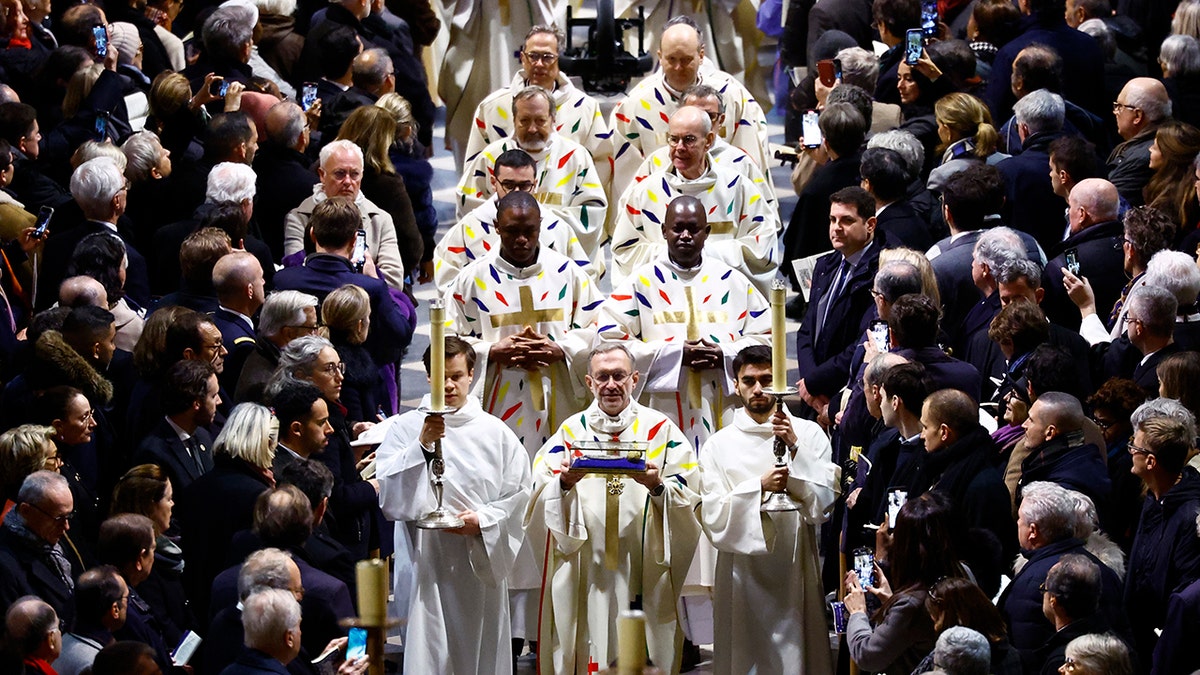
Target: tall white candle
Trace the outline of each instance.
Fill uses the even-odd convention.
[[[771,336],[772,352],[772,388],[776,390],[782,390],[787,387],[786,374],[786,319],[785,315],[786,293],[784,282],[778,279],[773,281],[770,296],[770,301],[772,316],[772,332]]]
[[[431,344],[430,373],[431,395],[431,409],[436,410],[443,410],[445,406],[445,311],[444,302],[440,299],[435,299],[430,302],[430,319],[431,323],[430,336]]]

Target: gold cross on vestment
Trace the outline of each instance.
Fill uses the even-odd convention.
[[[725,324],[728,320],[727,312],[721,311],[700,312],[698,308],[698,304],[694,299],[692,286],[684,287],[685,295],[686,311],[663,311],[655,312],[653,316],[655,323],[686,323],[686,340],[691,343],[701,339],[700,328],[700,323],[719,324]],[[701,399],[701,382],[699,373],[693,370],[687,374],[687,393],[691,407],[696,408],[700,407]]]
[[[534,329],[539,323],[558,322],[564,320],[564,312],[561,307],[551,309],[535,310],[531,286],[521,285],[519,289],[519,303],[520,307],[518,311],[505,314],[491,314],[489,318],[494,329],[509,326],[528,326]]]

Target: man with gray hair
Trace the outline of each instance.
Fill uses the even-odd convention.
[[[991,361],[994,357],[990,340],[987,336],[990,325],[1001,309],[998,276],[1002,269],[1016,261],[1030,257],[1029,249],[1020,233],[1008,227],[1000,226],[985,230],[977,234],[971,258],[970,277],[982,298],[968,309],[961,323],[955,344],[961,359],[974,365],[980,373],[992,373]],[[1032,242],[1036,250],[1036,242]]]
[[[1134,434],[1128,448],[1133,460],[1132,473],[1141,479],[1147,494],[1128,559],[1124,603],[1134,632],[1135,646],[1141,654],[1152,653],[1155,641],[1155,630],[1165,625],[1167,606],[1170,594],[1200,577],[1200,542],[1193,534],[1197,516],[1200,512],[1200,474],[1185,462],[1195,443],[1195,421],[1191,414],[1162,405],[1167,400],[1159,399],[1142,404],[1131,416]]]
[[[320,180],[311,167],[311,160],[305,155],[310,143],[310,128],[304,112],[295,102],[285,100],[275,104],[267,112],[264,123],[263,134],[253,164],[257,177],[255,213],[263,239],[269,246],[275,263],[283,260],[285,220],[288,213],[312,194],[313,185]]]
[[[1197,299],[1200,295],[1200,268],[1193,257],[1185,252],[1173,250],[1164,250],[1154,254],[1147,266],[1146,275],[1146,285],[1164,288],[1174,295],[1178,303],[1174,339],[1181,350],[1200,350],[1200,314],[1198,314]]]
[[[1168,93],[1162,82],[1154,78],[1140,77],[1129,80],[1122,89],[1112,107],[1118,132],[1123,141],[1113,149],[1107,160],[1108,178],[1116,186],[1122,197],[1134,206],[1144,204],[1143,190],[1154,172],[1150,167],[1150,148],[1153,144],[1158,128],[1172,117],[1172,104]]]
[[[25,478],[16,496],[16,506],[9,511],[0,530],[0,605],[8,606],[22,596],[36,595],[52,605],[59,616],[70,624],[74,617],[74,578],[82,571],[82,562],[68,557],[61,542],[70,528],[70,521],[75,515],[74,500],[66,479],[57,473],[48,471],[37,471]]]
[[[1068,195],[1068,236],[1053,249],[1054,256],[1046,266],[1046,300],[1042,305],[1047,315],[1054,323],[1071,330],[1078,330],[1081,320],[1078,310],[1068,297],[1063,284],[1063,268],[1072,271],[1068,264],[1076,265],[1077,276],[1087,277],[1092,285],[1098,307],[1111,307],[1120,295],[1125,280],[1121,247],[1124,231],[1119,216],[1119,196],[1116,186],[1102,178],[1090,178],[1078,182]]]
[[[1075,515],[1075,501],[1066,489],[1051,482],[1033,482],[1024,486],[1018,511],[1017,529],[1019,545],[1026,560],[1000,596],[997,605],[1008,627],[1010,643],[1019,651],[1023,663],[1032,664],[1036,662],[1035,653],[1054,635],[1055,627],[1043,611],[1044,600],[1042,588],[1052,567],[1066,555],[1077,554],[1096,565],[1100,571],[1100,611],[1110,624],[1120,630],[1129,625],[1122,616],[1121,581],[1114,571],[1106,567],[1086,549],[1082,540],[1074,537]]]
[[[1119,339],[1111,343],[1105,353],[1102,367],[1105,377],[1120,377],[1133,380],[1150,396],[1158,395],[1159,388],[1157,366],[1164,358],[1182,350],[1174,341],[1178,303],[1175,295],[1165,288],[1155,285],[1145,284],[1137,287],[1129,294],[1125,303],[1125,339]]]
[[[1064,227],[1060,198],[1054,194],[1049,171],[1049,145],[1061,135],[1065,117],[1065,105],[1062,97],[1045,89],[1040,89],[1021,98],[1013,108],[1019,137],[1022,143],[1020,153],[1002,161],[996,165],[1004,179],[1007,197],[1002,213],[1007,223],[1012,223],[1035,237],[1043,249],[1048,249],[1062,240]]]
[[[18,599],[6,609],[4,625],[4,644],[7,648],[8,654],[25,663],[22,672],[26,673],[55,672],[51,666],[62,652],[63,627],[53,607],[36,596],[29,595]]]
[[[351,65],[352,86],[337,95],[323,107],[321,118],[321,134],[325,139],[335,138],[345,121],[355,109],[364,106],[372,106],[383,95],[395,91],[396,79],[393,62],[385,50],[378,48],[367,48],[356,57]]]
[[[289,256],[303,251],[309,223],[316,206],[332,197],[342,197],[350,200],[358,207],[363,229],[366,233],[367,255],[388,287],[403,293],[405,270],[398,243],[399,233],[391,215],[366,197],[361,191],[364,172],[363,150],[350,140],[335,140],[321,149],[318,173],[320,181],[314,188],[313,193],[286,215],[284,232],[284,255]],[[410,232],[404,232],[405,243],[421,239],[412,220]]]
[[[289,554],[277,548],[263,548],[250,554],[237,572],[238,603],[221,609],[213,617],[201,648],[203,652],[207,672],[216,673],[222,672],[223,667],[233,662],[244,643],[242,620],[244,603],[254,594],[265,590],[274,589],[291,593],[301,602],[304,588],[298,566]]]
[[[234,399],[238,401],[265,402],[263,390],[278,364],[281,350],[298,337],[315,334],[318,329],[318,299],[310,294],[292,290],[275,291],[265,299],[260,315],[254,352],[247,356],[237,383]]]
[[[875,91],[880,73],[879,61],[873,53],[860,47],[850,47],[838,52],[836,58],[842,62],[842,84],[851,84],[862,88],[869,94]],[[869,120],[869,133],[876,134],[898,127],[901,122],[900,106],[892,103],[872,101],[872,114]],[[821,87],[818,81],[818,92]]]
[[[491,143],[514,134],[513,98],[516,93],[529,86],[538,86],[549,92],[555,103],[558,132],[588,149],[599,173],[598,178],[608,191],[610,203],[620,196],[611,193],[613,164],[620,165],[614,170],[628,176],[641,158],[630,153],[613,159],[613,144],[608,124],[601,113],[597,99],[575,87],[569,78],[559,70],[559,58],[565,48],[565,37],[556,26],[534,25],[526,35],[519,55],[521,68],[514,76],[510,85],[496,90],[481,101],[475,110],[475,122],[471,127],[465,150],[465,157],[473,157]]]
[[[1084,433],[1085,416],[1080,401],[1070,394],[1053,392],[1041,392],[1030,408],[1023,426],[1025,447],[1030,453],[1021,463],[1021,475],[1017,490],[1018,502],[1025,486],[1036,481],[1047,481],[1086,494],[1095,503],[1102,522],[1106,522],[1107,511],[1111,496],[1111,484],[1105,460],[1106,453],[1095,445],[1087,442]]]
[[[71,194],[82,211],[86,221],[75,227],[64,226],[54,228],[45,245],[35,297],[35,307],[42,309],[50,306],[57,298],[57,292],[77,245],[87,236],[99,232],[111,232],[120,237],[125,244],[128,260],[125,287],[125,295],[142,306],[147,306],[151,299],[146,260],[134,246],[132,235],[117,226],[118,220],[125,211],[129,184],[116,162],[110,157],[98,157],[85,162],[75,169],[70,182]]]
[[[933,666],[949,675],[986,675],[991,672],[991,649],[987,638],[982,633],[961,625],[948,628],[938,637],[933,654]]]
[[[290,591],[268,588],[251,594],[243,603],[242,619],[245,648],[233,663],[222,671],[222,675],[259,675],[263,673],[285,673],[287,665],[299,655],[301,650],[301,607]]]
[[[474,156],[467,157],[462,176],[458,184],[457,216],[461,218],[483,204],[496,191],[490,179],[491,163],[504,152],[511,149],[522,149],[537,162],[535,183],[532,192],[545,210],[549,210],[567,225],[579,241],[585,253],[592,257],[598,256],[610,210],[610,202],[589,151],[577,142],[555,132],[557,113],[552,95],[541,87],[529,86],[514,93],[512,104],[515,128],[512,136],[495,140]]]

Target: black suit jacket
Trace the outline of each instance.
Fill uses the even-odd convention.
[[[840,296],[834,300],[828,311],[825,323],[814,340],[814,329],[823,311],[822,300],[828,292],[843,258],[840,252],[834,251],[820,258],[815,266],[807,312],[796,335],[797,354],[799,369],[809,392],[818,395],[832,395],[847,381],[850,362],[857,340],[864,330],[863,319],[873,302],[870,292],[877,269],[882,242],[875,239],[851,272]]]
[[[915,350],[902,348],[898,353],[910,361],[920,362],[924,365],[936,389],[956,389],[965,392],[979,402],[981,393],[981,375],[976,367],[964,361],[950,357],[938,347],[934,346]]]
[[[45,244],[38,285],[37,306],[42,309],[47,308],[57,301],[59,286],[65,277],[68,266],[78,243],[89,235],[101,232],[113,233],[113,229],[107,224],[94,221],[86,221],[69,229],[53,231]],[[115,233],[125,243],[128,259],[125,288],[126,295],[140,306],[149,306],[150,296],[147,262],[134,246],[132,233],[119,224]]]
[[[936,278],[943,309],[942,327],[949,336],[956,356],[962,355],[963,322],[967,315],[982,299],[982,295],[972,278],[971,270],[974,246],[983,232],[979,230],[966,232],[952,241],[948,238],[937,242],[939,254],[930,260]]]
[[[1066,266],[1066,250],[1076,249],[1081,275],[1088,279],[1095,294],[1096,306],[1102,314],[1107,313],[1119,297],[1126,281],[1123,269],[1123,253],[1121,245],[1124,238],[1123,225],[1119,220],[1094,224],[1079,232],[1072,234],[1047,253],[1054,256],[1045,267],[1045,298],[1042,304],[1043,309],[1052,322],[1072,330],[1078,330],[1081,323],[1081,316],[1078,308],[1068,297],[1063,286],[1062,268]]]
[[[888,205],[877,217],[876,229],[887,233],[889,239],[893,240],[904,246],[921,251],[928,250],[934,243],[931,235],[930,224],[921,217],[906,200]]]
[[[303,622],[302,644],[310,653],[320,654],[329,641],[345,635],[345,631],[338,624],[339,620],[355,616],[355,610],[352,599],[345,584],[322,571],[315,568],[300,557],[292,556],[300,571],[305,594],[301,603]],[[213,616],[227,608],[235,607],[238,601],[237,578],[241,568],[240,564],[226,569],[216,576],[211,585],[211,608]]]
[[[1002,212],[1006,220],[1011,226],[1034,236],[1043,249],[1048,249],[1061,241],[1066,224],[1064,200],[1054,194],[1049,175],[1049,145],[1062,134],[1055,132],[1043,132],[1027,137],[1020,153],[995,165],[1004,178],[1007,199]]]
[[[164,417],[149,435],[142,439],[134,459],[134,464],[151,463],[160,466],[169,477],[175,490],[184,490],[196,480],[213,468],[212,439],[209,433],[201,427],[194,432],[194,437],[200,444],[199,458],[201,467],[197,467],[195,459],[189,454],[175,431]]]
[[[220,377],[222,388],[228,391],[234,391],[243,366],[249,355],[254,351],[256,344],[256,334],[253,327],[247,324],[243,318],[219,306],[211,315],[213,322],[221,332],[224,345],[229,352],[224,361],[224,367]]]

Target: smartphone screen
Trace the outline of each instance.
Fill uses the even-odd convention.
[[[818,74],[819,79],[823,86],[827,87],[833,87],[836,83],[836,76],[833,60],[824,59],[817,62]]]
[[[905,51],[905,56],[904,60],[905,64],[910,66],[916,65],[919,61],[923,51],[923,32],[919,29],[910,29],[906,32]]]
[[[366,238],[366,233],[364,229],[359,229],[357,233],[351,261],[357,270],[361,271],[365,263],[367,247]]]
[[[366,643],[367,633],[366,629],[360,628],[349,628],[346,658],[348,660],[362,658],[366,657]]]
[[[865,588],[869,586],[874,588],[875,584],[873,563],[874,557],[870,549],[864,547],[854,550],[854,569],[859,581],[860,585]]]
[[[871,322],[869,330],[871,338],[877,350],[881,352],[886,352],[890,350],[890,330],[887,321],[878,319]]]
[[[940,19],[936,0],[922,0],[921,9],[921,29],[924,37],[928,39],[935,39],[938,35],[938,24]]]
[[[317,100],[317,85],[312,82],[307,82],[303,84],[301,99],[301,106],[304,111],[310,110]]]
[[[106,26],[96,26],[92,28],[95,43],[96,55],[102,59],[106,57],[108,53],[108,36]]]
[[[1066,267],[1073,275],[1078,276],[1080,273],[1080,264],[1078,258],[1078,252],[1076,248],[1070,248],[1065,253],[1065,257]]]
[[[833,59],[834,71],[834,76],[836,83],[841,84],[843,79],[843,74],[842,63],[840,59]]]
[[[96,116],[94,124],[94,134],[96,142],[103,142],[107,137],[108,112],[99,112]]]
[[[215,97],[223,98],[226,94],[228,89],[229,83],[222,78],[212,80],[209,88],[210,94]]]
[[[810,148],[816,148],[821,146],[823,138],[819,125],[819,114],[815,111],[811,110],[803,114],[802,121],[802,136],[805,147]]]
[[[45,238],[49,224],[54,212],[54,208],[47,206],[43,206],[39,211],[33,236],[39,238]]]
[[[888,518],[888,526],[889,530],[894,530],[896,526],[896,519],[901,508],[907,499],[908,491],[903,489],[891,489],[888,494],[888,502],[887,506]]]

